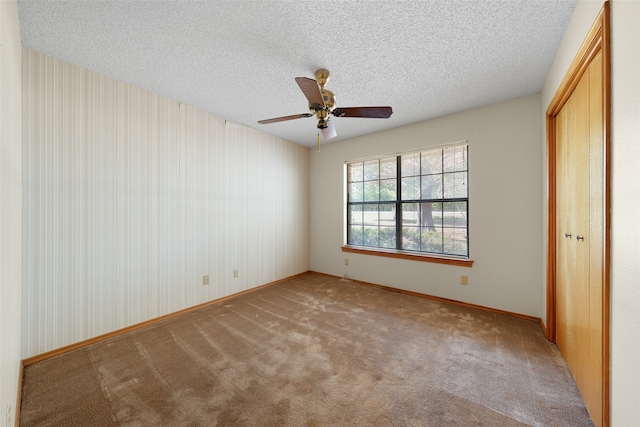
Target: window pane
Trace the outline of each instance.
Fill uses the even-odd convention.
[[[466,184],[467,178],[467,172],[458,172],[452,173],[444,174],[444,198],[467,198],[467,188]]]
[[[443,150],[443,154],[444,172],[465,171],[467,170],[467,145],[463,146],[458,146],[446,148]]]
[[[377,227],[379,224],[379,220],[378,205],[377,204],[373,205],[364,205],[364,217],[363,221],[365,225],[374,225]]]
[[[394,178],[398,177],[397,176],[397,157],[389,157],[391,158],[380,159],[380,179]]]
[[[391,156],[347,164],[348,216],[348,244],[384,248],[392,248],[440,254],[468,256],[468,165],[467,161],[468,145],[460,145],[397,156]],[[398,183],[398,171],[401,171],[401,179]],[[397,215],[400,202],[401,216]]]
[[[395,204],[380,204],[379,207],[379,221],[380,225],[391,226],[395,227],[395,221],[396,217],[395,212]]]
[[[362,246],[363,244],[363,227],[361,226],[355,226],[353,225],[349,227],[349,238],[348,243],[352,245],[357,245]]]
[[[455,223],[455,227],[468,228],[468,207],[467,202],[456,202],[457,213]]]
[[[455,227],[455,219],[457,212],[455,205],[455,203],[445,203],[443,213],[443,227]]]
[[[417,226],[419,223],[419,203],[403,203],[402,208],[402,222],[403,226],[409,225],[413,226]]]
[[[466,229],[454,228],[443,228],[444,240],[444,253],[456,255],[462,255],[467,256],[467,234]]]
[[[419,227],[403,227],[402,232],[403,234],[402,245],[401,249],[419,251],[420,249],[420,238]]]
[[[379,201],[379,181],[364,181],[364,195],[365,201]]]
[[[445,219],[444,224],[445,227],[456,227],[467,228],[467,202],[451,202],[444,204],[444,215]]]
[[[377,160],[372,160],[374,161],[370,161],[364,162],[364,180],[366,181],[373,180],[377,180],[379,177],[379,161]]]
[[[379,247],[379,231],[378,227],[369,227],[365,226],[363,232],[364,232],[363,241],[363,246],[372,246]]]
[[[433,230],[436,227],[442,227],[442,212],[441,214],[442,204],[440,203],[420,203],[420,224],[422,227],[426,227]]]
[[[421,231],[421,250],[426,252],[439,253],[443,253],[442,230],[443,229],[439,228],[434,229],[422,228]]]
[[[362,224],[363,220],[362,205],[350,205],[349,208],[349,216],[350,224]]]
[[[420,175],[420,153],[416,153],[414,154],[410,154],[401,156],[401,172],[402,177],[415,176]]]
[[[362,181],[363,179],[363,163],[359,162],[357,163],[353,163],[349,164],[347,169],[348,175],[348,182],[353,182]]]
[[[380,227],[380,247],[385,248],[396,248],[396,227]]]
[[[422,176],[422,192],[421,199],[437,199],[442,198],[442,175],[438,174],[439,175],[430,175]]]
[[[467,145],[454,147],[455,153],[455,171],[467,171]]]
[[[395,201],[397,196],[397,190],[396,192],[397,183],[397,179],[386,179],[380,181],[380,201]]]
[[[421,153],[421,174],[425,175],[428,174],[442,173],[442,150],[435,150]]]
[[[401,184],[402,188],[402,200],[414,200],[419,199],[420,193],[420,177],[418,176],[416,177],[402,178]]]
[[[352,202],[362,202],[363,200],[363,183],[361,182],[356,182],[349,184],[348,192],[349,194],[349,201]]]
[[[443,149],[443,172],[451,172],[455,171],[456,162],[455,161],[455,154],[454,147],[449,147],[451,148],[447,148]]]

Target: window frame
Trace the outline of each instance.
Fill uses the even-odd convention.
[[[348,252],[395,258],[439,263],[471,267],[473,262],[470,258],[469,223],[469,141],[461,141],[456,143],[419,149],[410,151],[347,161],[344,164],[344,185],[345,203],[343,212],[345,221],[343,252]],[[466,207],[466,216],[463,228],[457,225],[450,227],[446,227],[442,216],[441,222],[435,231],[442,233],[442,252],[437,252],[424,250],[422,233],[426,227],[420,221],[416,228],[419,234],[420,249],[409,249],[401,248],[403,241],[403,229],[415,227],[407,226],[402,217],[403,207],[411,203],[421,205],[415,212],[419,212],[425,204],[441,203],[441,212],[444,212],[444,203],[464,203]],[[361,207],[360,211],[364,213],[366,205],[378,205],[377,212],[381,212],[379,208],[380,204],[386,204],[393,206],[391,210],[395,210],[394,220],[395,234],[395,247],[350,244],[352,224],[351,215],[353,206]],[[381,182],[390,177],[379,175],[372,180],[367,180],[364,169],[368,162],[395,158],[395,199],[391,200],[382,199],[379,190]],[[450,252],[445,252],[445,244],[444,233],[447,228],[464,230],[466,235],[466,254],[457,254]],[[467,176],[463,182],[466,187],[464,197],[453,195],[446,196],[444,182],[446,176],[451,176],[462,172]],[[459,147],[464,147],[464,169],[447,170],[444,166],[445,154],[444,150]],[[417,177],[420,184],[417,188],[419,193],[418,198],[403,199],[402,188],[402,178]],[[437,198],[431,194],[427,198],[423,192],[422,182],[429,176],[438,176],[441,181],[441,193]],[[437,172],[424,171],[422,161],[425,153],[439,152],[443,167]],[[418,171],[402,175],[403,160],[412,155],[419,155]],[[366,200],[365,183],[378,181],[378,200]],[[350,166],[362,162],[363,174],[360,180],[350,181]],[[351,201],[350,184],[362,182],[362,195],[355,201]],[[363,214],[362,225],[363,232],[366,226]],[[382,226],[378,223],[378,234]],[[378,173],[383,169],[379,166]]]

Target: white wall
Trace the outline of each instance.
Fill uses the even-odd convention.
[[[23,52],[24,182],[24,267],[23,271],[22,354],[25,358],[250,288],[308,271],[308,192],[309,149],[230,122],[188,106],[25,48]],[[202,286],[203,275],[210,275],[210,285]],[[232,277],[237,268],[240,277]]]
[[[346,274],[355,279],[533,316],[539,317],[543,277],[540,270],[542,237],[543,233],[541,213],[542,183],[540,179],[542,158],[539,146],[541,135],[539,95],[532,95],[440,118],[323,146],[320,152],[311,150],[311,270],[341,276]],[[342,252],[344,216],[343,162],[369,156],[388,154],[451,143],[469,140],[469,227],[470,257],[474,262],[472,268],[396,259]],[[469,276],[469,286],[459,285],[462,274]],[[344,266],[344,258],[349,258],[349,266]]]
[[[640,157],[640,1],[615,1],[611,4],[612,40],[612,208],[611,316],[612,364],[612,426],[635,425],[640,419],[640,366],[638,362],[640,353],[640,264],[637,259],[640,252],[640,169],[638,165]]]
[[[21,116],[21,46],[17,3],[13,1],[0,1],[0,425],[12,426],[14,418],[21,354],[20,356],[21,264],[21,213],[22,209]]]
[[[611,136],[612,156],[611,307],[611,426],[626,426],[637,425],[640,415],[640,366],[638,362],[640,351],[640,288],[639,284],[640,266],[637,259],[640,252],[640,171],[638,164],[640,152],[640,0],[612,0],[611,5],[611,28],[612,132]],[[542,93],[542,118],[549,103],[603,5],[602,1],[588,1],[582,0],[578,3],[546,81]]]

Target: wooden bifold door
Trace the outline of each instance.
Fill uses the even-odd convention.
[[[607,3],[601,15],[558,93],[549,108],[547,118],[550,160],[550,202],[549,253],[548,262],[550,266],[549,280],[547,334],[551,340],[555,340],[576,382],[590,415],[596,426],[608,426],[609,335],[608,238],[608,171],[609,156],[608,139],[609,105],[607,16],[608,8]]]
[[[602,400],[601,374],[602,322],[602,231],[601,222],[602,180],[596,179],[602,175],[598,168],[602,163],[602,142],[600,125],[601,107],[601,80],[599,71],[601,66],[601,54],[598,54],[582,77],[577,87],[556,118],[557,179],[556,288],[556,342],[566,361],[586,402],[592,400],[595,406],[591,413],[592,418],[597,418],[595,411]]]

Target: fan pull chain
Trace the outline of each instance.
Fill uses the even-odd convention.
[[[321,151],[320,150],[320,134],[318,131],[317,138],[317,152]]]

